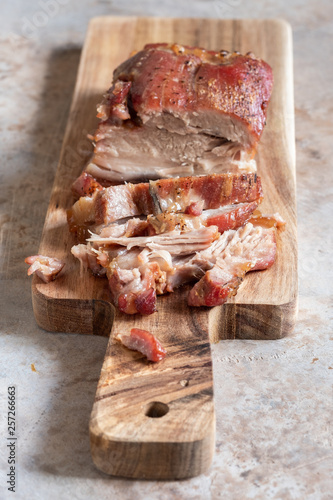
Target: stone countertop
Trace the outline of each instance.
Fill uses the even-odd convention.
[[[0,498],[33,499],[160,499],[332,499],[332,423],[333,333],[332,308],[333,274],[331,262],[333,235],[330,219],[333,209],[332,137],[333,69],[333,3],[329,0],[282,0],[278,3],[271,0],[259,0],[253,4],[244,0],[195,0],[191,4],[182,0],[166,0],[160,5],[152,0],[114,2],[103,0],[18,0],[2,5],[0,45],[0,134],[2,150],[0,207],[1,240],[1,329],[0,346],[2,357],[0,372],[1,471]],[[133,481],[108,477],[93,467],[89,451],[88,423],[107,342],[106,338],[46,333],[36,326],[31,305],[31,282],[26,276],[25,257],[37,251],[68,114],[82,46],[89,18],[98,15],[141,15],[243,18],[284,18],[293,26],[294,42],[299,260],[299,316],[295,331],[290,337],[277,341],[224,341],[212,347],[213,353],[217,426],[215,459],[208,473],[189,480],[174,482]],[[7,387],[15,384],[17,389],[18,460],[16,494],[7,491],[6,476],[8,472],[6,442]]]

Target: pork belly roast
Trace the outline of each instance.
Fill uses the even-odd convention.
[[[76,235],[79,242],[70,252],[94,275],[108,279],[112,303],[124,313],[148,315],[157,310],[157,295],[173,292],[184,283],[195,282],[188,296],[188,304],[195,307],[220,305],[236,293],[246,273],[250,271],[267,269],[273,264],[276,252],[276,228],[285,223],[278,214],[262,216],[257,209],[263,198],[261,179],[257,174],[254,156],[266,122],[266,113],[272,90],[273,78],[270,66],[250,53],[243,55],[237,52],[217,52],[174,44],[159,43],[147,45],[119,66],[114,72],[113,84],[98,108],[99,125],[94,137],[94,154],[87,168],[73,184],[72,191],[76,201],[67,214],[69,230]],[[149,332],[138,330],[120,341],[132,348],[139,349],[155,362],[166,353],[151,340]],[[56,277],[63,267],[62,263],[44,256],[32,256],[25,261],[31,265],[29,273],[35,272],[47,282]]]
[[[266,122],[266,115],[273,84],[272,71],[268,64],[251,54],[217,52],[174,44],[149,44],[120,65],[114,72],[113,84],[98,108],[100,123],[94,138],[95,147],[93,157],[85,172],[73,183],[72,190],[77,200],[68,212],[69,230],[76,234],[80,243],[72,247],[72,254],[95,275],[108,278],[112,302],[124,313],[149,315],[157,310],[157,295],[172,292],[185,283],[196,282],[189,293],[188,302],[190,306],[211,306],[223,304],[229,297],[235,294],[247,271],[267,269],[274,263],[276,249],[276,226],[283,224],[278,215],[262,217],[257,209],[263,198],[260,176],[256,175],[255,152]]]
[[[101,120],[94,137],[94,155],[86,170],[96,178],[117,182],[204,174],[238,170],[255,171],[256,165],[253,158],[265,125],[267,109],[272,90],[273,78],[270,66],[250,53],[243,55],[237,52],[230,53],[226,51],[217,52],[174,44],[159,43],[147,45],[114,70],[113,84],[98,108],[98,116]]]

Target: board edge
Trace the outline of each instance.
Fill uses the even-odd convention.
[[[100,299],[61,299],[47,296],[40,288],[41,282],[34,276],[31,288],[32,292],[32,302],[33,310],[36,322],[40,328],[49,332],[78,333],[76,334],[96,335],[106,337],[110,336],[114,317],[114,307],[110,302]],[[79,306],[77,307],[72,307],[75,300]]]

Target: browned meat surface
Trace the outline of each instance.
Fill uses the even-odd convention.
[[[260,178],[256,174],[254,155],[264,128],[273,82],[272,71],[268,64],[251,54],[217,52],[174,44],[149,44],[118,67],[114,73],[113,84],[97,111],[101,122],[94,136],[94,155],[86,171],[73,185],[74,195],[81,196],[68,213],[69,228],[85,243],[74,246],[71,252],[96,275],[107,275],[113,302],[121,311],[130,314],[152,314],[156,309],[156,295],[173,291],[184,283],[199,280],[190,292],[189,305],[211,305],[223,304],[231,294],[235,294],[246,272],[269,267],[276,257],[275,227],[284,224],[278,216],[263,216],[256,211],[263,198]],[[109,186],[115,182],[129,180],[141,182]]]
[[[123,218],[141,215],[158,214],[162,212],[191,212],[191,207],[195,204],[201,207],[199,211],[216,209],[228,205],[255,202],[260,203],[262,196],[261,179],[255,174],[214,174],[207,176],[162,179],[148,183],[132,184],[131,183],[109,187],[96,192],[91,196],[81,197],[68,212],[68,222],[71,231],[87,237],[86,229],[90,226],[102,224],[106,225]],[[237,212],[239,217],[243,215],[241,210]]]
[[[275,228],[271,228],[253,227],[251,223],[239,230],[222,253],[217,256],[216,262],[194,286],[190,292],[188,302],[192,306],[212,306],[221,305],[227,301],[228,297],[235,295],[247,271],[261,270],[269,268],[274,262],[276,253],[276,249]]]
[[[149,361],[157,362],[163,360],[167,353],[159,341],[154,335],[147,331],[142,329],[132,328],[130,332],[130,335],[118,334],[115,338],[128,348],[132,350],[138,351],[147,357]]]
[[[220,125],[217,116],[226,115],[228,119],[234,118],[233,131],[223,136],[230,140],[238,139],[244,135],[243,143],[249,145],[257,141],[263,130],[266,115],[265,111],[269,102],[272,86],[272,71],[268,64],[251,54],[243,55],[236,53],[217,52],[177,45],[157,44],[150,44],[118,67],[114,73],[114,82],[123,81],[132,83],[129,92],[131,99],[130,107],[142,122],[146,123],[153,117],[166,112],[177,118],[176,125],[186,129],[190,127],[199,128],[206,133],[220,137]]]
[[[129,314],[139,313],[143,315],[149,315],[156,311],[156,286],[160,281],[164,279],[164,274],[161,270],[159,264],[151,258],[152,254],[148,249],[141,250],[136,248],[119,254],[107,267],[107,274],[112,298],[114,305],[118,307],[120,311]]]
[[[103,189],[102,185],[97,182],[95,178],[86,172],[83,172],[75,181],[72,186],[72,192],[75,198],[79,198],[83,196],[91,196],[95,191]]]
[[[146,215],[154,212],[154,205],[150,190],[149,183],[132,184],[128,183],[122,185],[112,186],[96,194],[95,213],[95,219],[97,224],[106,224],[127,217],[137,216],[142,214]]]
[[[116,181],[211,173],[242,166],[250,172],[256,166],[252,160],[266,121],[266,114],[273,83],[272,71],[268,64],[251,54],[243,55],[238,53],[216,52],[172,44],[150,44],[118,67],[114,72],[113,85],[108,92],[105,99],[98,109],[98,115],[102,121],[94,137],[95,147],[94,156],[86,171],[97,177]]]
[[[208,176],[188,177],[150,181],[150,193],[154,201],[154,213],[163,212],[186,212],[189,207],[194,203],[201,203],[201,210],[215,209],[226,205],[256,201],[261,200],[262,196],[261,179],[255,174],[213,174]]]

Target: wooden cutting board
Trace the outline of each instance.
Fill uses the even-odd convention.
[[[108,474],[137,478],[174,479],[194,476],[208,469],[213,456],[215,424],[210,343],[223,339],[278,339],[288,334],[294,327],[297,305],[297,255],[295,199],[295,153],[292,58],[292,37],[289,25],[279,20],[226,20],[102,17],[91,20],[83,51],[66,132],[41,242],[39,253],[60,258],[66,262],[65,270],[56,281],[46,285],[34,276],[32,291],[34,312],[38,324],[46,330],[110,336],[91,417],[90,428],[92,457],[97,467]],[[273,213],[278,211],[287,222],[285,230],[279,232],[277,260],[270,270],[248,274],[236,297],[223,306],[210,309],[189,308],[186,303],[188,287],[158,299],[158,312],[148,317],[127,316],[118,312],[111,306],[107,280],[95,278],[88,272],[81,271],[78,261],[71,256],[70,249],[75,242],[66,225],[66,211],[72,204],[71,184],[84,168],[91,150],[86,134],[94,132],[97,123],[95,107],[111,82],[113,69],[135,49],[140,49],[146,42],[175,42],[217,50],[224,49],[245,52],[252,51],[272,65],[275,82],[266,128],[258,152],[258,172],[262,178],[265,199],[262,205],[263,212]],[[138,353],[128,350],[112,339],[115,333],[128,333],[132,327],[144,328],[157,335],[168,352],[166,359],[156,364],[149,363]]]

